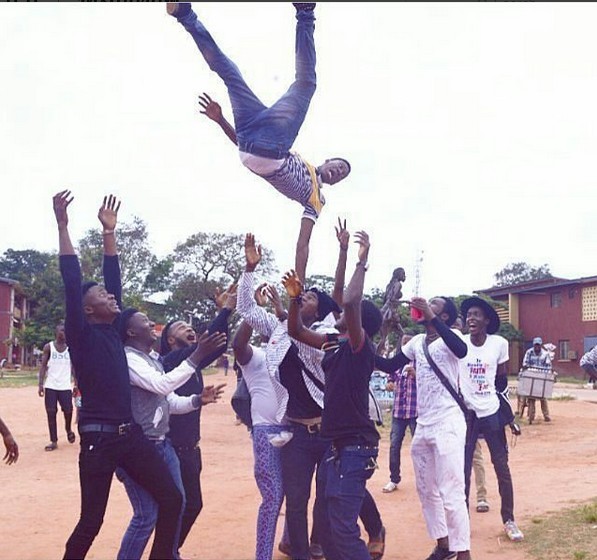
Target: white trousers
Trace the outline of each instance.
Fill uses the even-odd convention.
[[[463,414],[458,409],[456,413],[441,421],[429,426],[417,425],[411,445],[411,455],[414,467],[417,489],[429,535],[433,540],[448,536],[450,551],[470,551],[470,522],[465,493],[464,466],[464,453],[466,433],[466,425]]]

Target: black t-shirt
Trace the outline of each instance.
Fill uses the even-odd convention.
[[[356,444],[369,445],[377,445],[380,437],[374,423],[369,416],[369,382],[374,366],[374,350],[371,341],[366,337],[360,348],[353,352],[348,339],[333,335],[328,338],[330,343],[337,341],[338,345],[328,344],[331,348],[326,351],[322,364],[325,375],[324,407],[322,417],[322,436],[334,442],[339,447]]]

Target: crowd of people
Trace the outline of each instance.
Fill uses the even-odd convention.
[[[114,474],[124,486],[134,512],[116,554],[119,559],[140,559],[153,535],[149,558],[176,559],[203,506],[201,487],[201,419],[203,407],[220,400],[225,385],[206,385],[201,370],[221,359],[229,347],[251,396],[251,435],[256,486],[263,497],[256,516],[255,559],[272,560],[280,511],[285,506],[284,534],[277,547],[295,560],[380,560],[385,554],[385,537],[393,522],[383,519],[366,484],[378,467],[380,434],[369,412],[369,381],[375,368],[389,373],[395,395],[391,427],[390,478],[382,492],[396,492],[401,481],[400,455],[407,428],[412,435],[411,450],[417,490],[432,549],[425,560],[471,560],[469,491],[472,466],[481,464],[479,438],[486,442],[498,482],[504,531],[513,542],[524,538],[515,521],[513,481],[508,462],[506,431],[515,418],[506,400],[499,397],[507,374],[508,344],[498,333],[500,317],[483,298],[467,298],[458,309],[451,297],[412,298],[410,306],[419,311],[422,334],[406,334],[393,355],[380,355],[373,341],[378,335],[385,315],[363,295],[371,242],[365,229],[351,233],[342,219],[335,228],[338,250],[332,294],[305,284],[311,232],[326,202],[321,188],[345,180],[352,168],[346,159],[332,156],[316,167],[291,150],[316,89],[314,29],[315,3],[294,3],[296,22],[296,79],[285,94],[267,108],[246,84],[238,68],[221,50],[188,3],[167,3],[167,11],[190,35],[208,65],[226,83],[235,124],[224,119],[220,105],[207,94],[199,95],[200,111],[217,123],[238,148],[242,164],[303,207],[293,266],[281,277],[288,303],[286,308],[275,287],[257,278],[262,248],[251,233],[245,235],[245,268],[238,280],[217,296],[218,315],[200,333],[182,319],[172,318],[157,335],[155,322],[140,308],[123,308],[117,236],[119,200],[112,195],[104,196],[98,214],[103,240],[103,283],[85,279],[68,229],[70,207],[74,197],[70,190],[59,191],[52,200],[59,238],[59,264],[65,291],[65,319],[44,349],[38,394],[45,399],[50,439],[47,452],[58,448],[57,411],[60,403],[68,443],[74,443],[72,381],[80,401],[76,422],[79,438],[80,517],[65,545],[64,559],[84,559],[102,526]],[[18,447],[6,425],[0,420],[8,464],[18,460]],[[350,238],[357,247],[356,262],[347,277]],[[489,509],[477,479],[477,512]],[[359,522],[368,536],[362,538]]]

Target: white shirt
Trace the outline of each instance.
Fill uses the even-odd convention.
[[[44,383],[44,388],[60,391],[72,389],[71,376],[71,361],[68,347],[62,352],[58,352],[53,342],[50,342],[50,355],[48,360],[46,377]]]
[[[251,416],[253,425],[279,425],[276,416],[279,405],[273,386],[271,378],[267,370],[265,350],[251,345],[252,351],[252,358],[245,364],[240,366],[251,397]]]
[[[460,406],[444,386],[427,360],[423,348],[423,342],[426,335],[422,333],[415,336],[401,348],[402,353],[412,361],[417,363],[416,377],[417,395],[417,424],[429,426],[442,421],[452,415],[463,415]],[[459,360],[440,337],[428,345],[430,355],[444,375],[457,392],[459,385]],[[461,337],[460,330],[450,329]]]
[[[460,369],[461,391],[468,407],[475,411],[480,419],[491,415],[499,410],[499,400],[495,387],[495,380],[498,366],[509,360],[508,343],[506,339],[498,335],[488,334],[483,346],[475,346],[471,341],[469,333],[463,337],[468,347],[467,355],[460,360]]]
[[[325,384],[325,377],[321,364],[324,352],[291,338],[287,329],[287,321],[280,322],[276,316],[256,304],[254,297],[255,272],[243,272],[239,281],[237,297],[237,311],[241,316],[255,331],[269,339],[265,349],[266,355],[266,366],[271,378],[276,396],[276,400],[279,404],[276,416],[277,422],[282,422],[285,416],[288,399],[288,391],[280,382],[279,366],[293,343],[297,346],[299,357],[321,384]],[[303,371],[303,379],[308,390],[314,401],[323,409],[323,392]]]

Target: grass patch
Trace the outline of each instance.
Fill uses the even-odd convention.
[[[597,560],[597,498],[590,503],[532,519],[530,525],[525,528],[525,539],[522,544],[532,557],[538,560]]]
[[[38,369],[24,368],[20,371],[10,370],[4,370],[2,379],[0,377],[0,388],[16,388],[32,386],[37,386],[38,382]]]
[[[560,394],[552,396],[549,400],[558,401],[567,401],[576,400],[576,397],[573,395],[565,393],[560,393]]]

